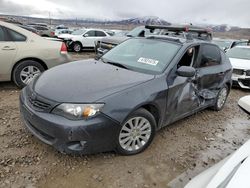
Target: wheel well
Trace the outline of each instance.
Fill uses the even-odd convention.
[[[81,45],[81,47],[83,47],[82,43],[79,41],[75,41],[72,43],[77,43]]]
[[[30,60],[36,61],[37,62],[41,64],[46,71],[48,68],[46,64],[41,60],[37,58],[25,58],[23,59],[22,59],[15,63],[15,64],[12,69],[11,76],[12,79],[13,77],[13,72],[16,66],[23,61]]]
[[[156,121],[157,126],[158,128],[159,124],[160,116],[159,111],[154,105],[150,104],[146,104],[148,105],[144,105],[140,107],[143,108],[150,112],[154,117]]]

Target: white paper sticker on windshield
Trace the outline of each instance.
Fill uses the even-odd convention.
[[[155,66],[157,65],[159,61],[157,60],[146,58],[144,58],[142,57],[137,60],[139,61],[137,62],[142,63]]]

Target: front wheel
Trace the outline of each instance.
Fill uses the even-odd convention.
[[[117,139],[118,144],[117,145],[117,149],[118,153],[125,155],[130,155],[137,154],[143,151],[149,146],[153,139],[155,134],[155,130],[156,124],[154,116],[149,112],[145,109],[141,108],[132,113],[125,121],[122,125]]]
[[[229,92],[229,89],[226,85],[222,87],[220,91],[219,91],[217,96],[216,99],[214,106],[213,105],[212,109],[218,111],[222,110],[226,102]]]

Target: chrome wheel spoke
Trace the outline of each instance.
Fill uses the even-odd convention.
[[[135,117],[131,119],[129,119],[122,127],[119,136],[119,143],[121,147],[125,150],[130,151],[135,151],[140,149],[149,141],[151,134],[151,125],[149,121],[146,118],[142,117]]]
[[[27,66],[23,68],[20,73],[20,77],[21,81],[27,85],[28,84],[32,81],[34,77],[41,74],[41,72],[37,67],[33,66]]]

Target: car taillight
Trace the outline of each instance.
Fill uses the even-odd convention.
[[[67,47],[65,43],[63,42],[61,46],[61,51],[60,49],[61,54],[66,54],[67,52]]]
[[[51,36],[54,36],[55,34],[55,32],[51,32]]]

